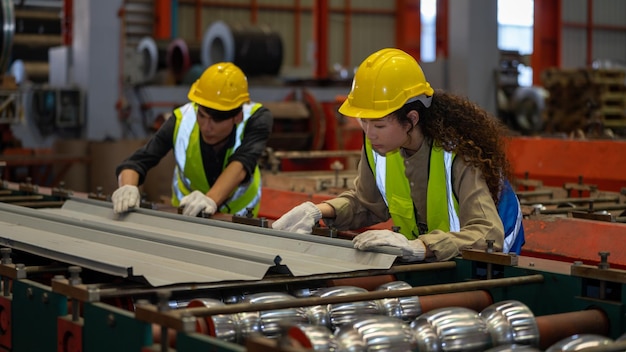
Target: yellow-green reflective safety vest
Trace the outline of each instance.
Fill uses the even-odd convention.
[[[409,181],[405,174],[404,160],[398,149],[383,156],[373,151],[370,140],[366,139],[365,147],[368,158],[369,165],[375,177],[377,186],[386,203],[392,218],[394,225],[400,227],[399,232],[409,239],[415,239],[420,233],[413,203]],[[431,153],[429,175],[427,190],[427,232],[437,229],[444,231],[457,231],[461,228],[458,216],[458,203],[452,191],[451,170],[453,155],[440,148],[432,148]]]
[[[172,196],[171,201],[173,206],[178,207],[181,199],[195,190],[207,193],[210,189],[204,169],[201,155],[199,126],[196,122],[197,104],[190,102],[181,107],[174,110],[174,115],[176,119],[176,123],[173,140],[174,146],[175,169],[172,184]],[[255,217],[258,213],[261,195],[261,174],[258,164],[249,182],[238,186],[220,208],[219,212],[240,215],[246,215],[248,207],[252,209]],[[243,121],[236,127],[235,145],[227,150],[222,170],[227,166],[228,159],[241,144],[243,138],[245,126],[249,119],[262,105],[257,102],[243,105]]]
[[[410,185],[405,173],[404,160],[399,151],[395,151],[382,156],[374,152],[370,141],[366,139],[365,147],[369,165],[375,177],[377,186],[387,205],[393,221],[394,225],[400,227],[399,232],[409,239],[415,239],[420,233],[412,199]],[[438,147],[432,147],[429,165],[429,173],[427,189],[427,229],[422,234],[437,229],[447,232],[460,230],[460,222],[458,216],[458,202],[452,190],[452,165],[455,155]],[[503,248],[504,253],[514,252],[519,254],[525,241],[521,209],[518,198],[509,182],[505,180],[497,207],[499,215],[503,223],[505,234]]]

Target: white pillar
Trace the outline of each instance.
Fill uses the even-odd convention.
[[[117,15],[123,0],[81,0],[73,2],[73,23],[72,64],[70,81],[83,90],[86,94],[85,124],[85,139],[92,141],[99,141],[107,139],[119,139],[122,134],[121,124],[117,116],[116,103],[118,98],[119,86],[120,19]]]
[[[497,44],[498,29],[497,18],[497,0],[449,0],[449,52],[448,69],[449,91],[467,96],[473,101],[491,113],[496,113],[496,85],[494,77],[494,73],[498,66],[499,58],[499,52]]]

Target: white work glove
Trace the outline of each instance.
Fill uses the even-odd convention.
[[[138,187],[133,185],[124,185],[115,190],[111,197],[114,213],[123,213],[128,211],[132,208],[138,208],[140,205],[141,196]]]
[[[214,214],[217,210],[217,205],[214,200],[207,196],[203,193],[196,190],[181,199],[180,206],[184,207],[183,211],[183,215],[188,216],[197,216],[202,210],[206,214],[210,215]]]
[[[426,250],[425,245],[420,239],[408,240],[404,235],[388,230],[369,230],[360,234],[353,238],[353,244],[355,249],[364,250],[379,246],[390,246],[400,248],[402,251],[401,259],[408,261],[420,261],[425,259],[425,254]]]
[[[303,234],[311,234],[313,226],[322,218],[322,212],[311,202],[308,201],[295,207],[286,213],[273,223],[272,228],[274,229],[281,230]]]

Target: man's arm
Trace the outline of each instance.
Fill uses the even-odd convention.
[[[138,186],[140,177],[139,173],[132,169],[124,169],[119,173],[118,178],[118,187],[121,187],[125,185],[129,185]]]
[[[245,178],[247,174],[246,170],[244,168],[242,163],[238,161],[234,161],[229,163],[227,167],[222,172],[214,184],[206,195],[216,202],[217,205],[222,204],[230,195],[234,189],[236,189]]]
[[[131,184],[138,185],[143,183],[148,171],[158,164],[161,160],[173,147],[173,136],[176,118],[172,115],[148,141],[145,145],[136,150],[135,152],[116,167],[116,173],[118,180],[118,185],[121,186],[121,182],[125,180]],[[137,181],[133,178],[136,173]]]
[[[267,142],[270,136],[273,124],[273,117],[271,113],[267,108],[261,107],[250,118],[246,125],[244,132],[244,137],[240,146],[229,159],[230,164],[235,161],[240,162],[244,170],[247,174],[243,181],[247,180],[252,174],[262,154],[265,150]]]

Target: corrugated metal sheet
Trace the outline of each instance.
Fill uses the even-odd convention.
[[[152,286],[159,286],[192,283],[211,283],[238,280],[259,280],[279,265],[282,271],[288,270],[293,276],[304,276],[327,273],[343,273],[352,271],[390,268],[398,253],[392,249],[383,249],[386,253],[363,252],[353,249],[350,241],[309,235],[300,235],[269,229],[209,219],[193,218],[147,209],[139,209],[120,218],[113,214],[110,203],[85,199],[68,200],[61,209],[30,209],[7,204],[0,204],[0,244],[89,269],[127,278],[144,280]]]

